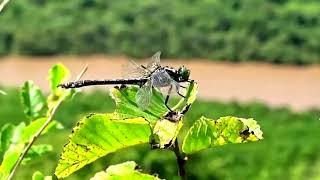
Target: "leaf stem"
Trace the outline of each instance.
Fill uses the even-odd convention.
[[[187,157],[183,157],[183,156],[180,152],[179,145],[177,139],[175,141],[174,148],[173,150],[176,156],[178,166],[178,170],[179,176],[180,176],[182,180],[185,180],[186,178],[185,169],[185,165],[187,161]]]
[[[19,157],[20,158],[16,161],[15,165],[12,170],[8,178],[8,180],[11,180],[16,172],[18,167],[21,163],[34,143],[41,134],[50,123],[52,122],[54,114],[55,114],[59,106],[60,106],[67,96],[63,96],[65,97],[61,98],[54,108],[51,111],[47,119],[43,125],[39,130],[32,138],[31,140],[25,148]],[[86,71],[87,69],[87,65],[77,77],[76,80],[79,80],[83,75]]]

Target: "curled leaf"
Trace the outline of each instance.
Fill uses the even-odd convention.
[[[174,122],[164,119],[161,120],[156,122],[156,123],[153,129],[153,136],[156,136],[156,141],[155,143],[159,144],[160,148],[165,148],[172,145],[175,140],[176,139],[180,129],[181,128],[183,124],[182,121]]]

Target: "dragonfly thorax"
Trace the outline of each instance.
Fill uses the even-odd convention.
[[[171,78],[177,82],[185,82],[189,80],[190,72],[188,68],[187,70],[187,68],[183,66],[181,67],[177,70],[175,68],[171,67],[164,67],[164,70],[169,74]]]

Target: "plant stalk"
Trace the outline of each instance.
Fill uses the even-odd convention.
[[[186,180],[185,167],[187,161],[187,157],[183,157],[183,156],[180,152],[179,145],[177,139],[175,141],[174,148],[173,150],[176,156],[178,167],[178,171],[179,175],[182,180]]]
[[[65,99],[66,95],[63,99],[62,97],[61,99],[51,111],[50,114],[44,124],[39,130],[32,138],[31,140],[25,148],[19,157],[18,161],[16,161],[15,165],[12,170],[8,178],[8,180],[11,180],[16,172],[18,167],[21,163],[34,143],[44,130],[52,121],[55,114],[58,108],[62,103]],[[83,75],[86,71],[87,69],[87,65],[77,77],[76,80],[79,80]]]
[[[0,13],[2,11],[5,6],[9,1],[10,0],[3,0],[0,5]]]

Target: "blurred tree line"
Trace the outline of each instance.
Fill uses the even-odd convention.
[[[175,58],[207,58],[217,60],[243,61],[252,60],[279,63],[302,64],[320,63],[320,1],[316,0],[186,0],[164,0],[160,1],[152,0],[141,1],[135,0],[108,1],[102,0],[74,0],[70,1],[60,0],[12,0],[0,16],[0,55],[20,54],[25,55],[87,54],[103,53],[108,54],[124,54],[136,57],[145,57],[161,49],[166,57]]]

